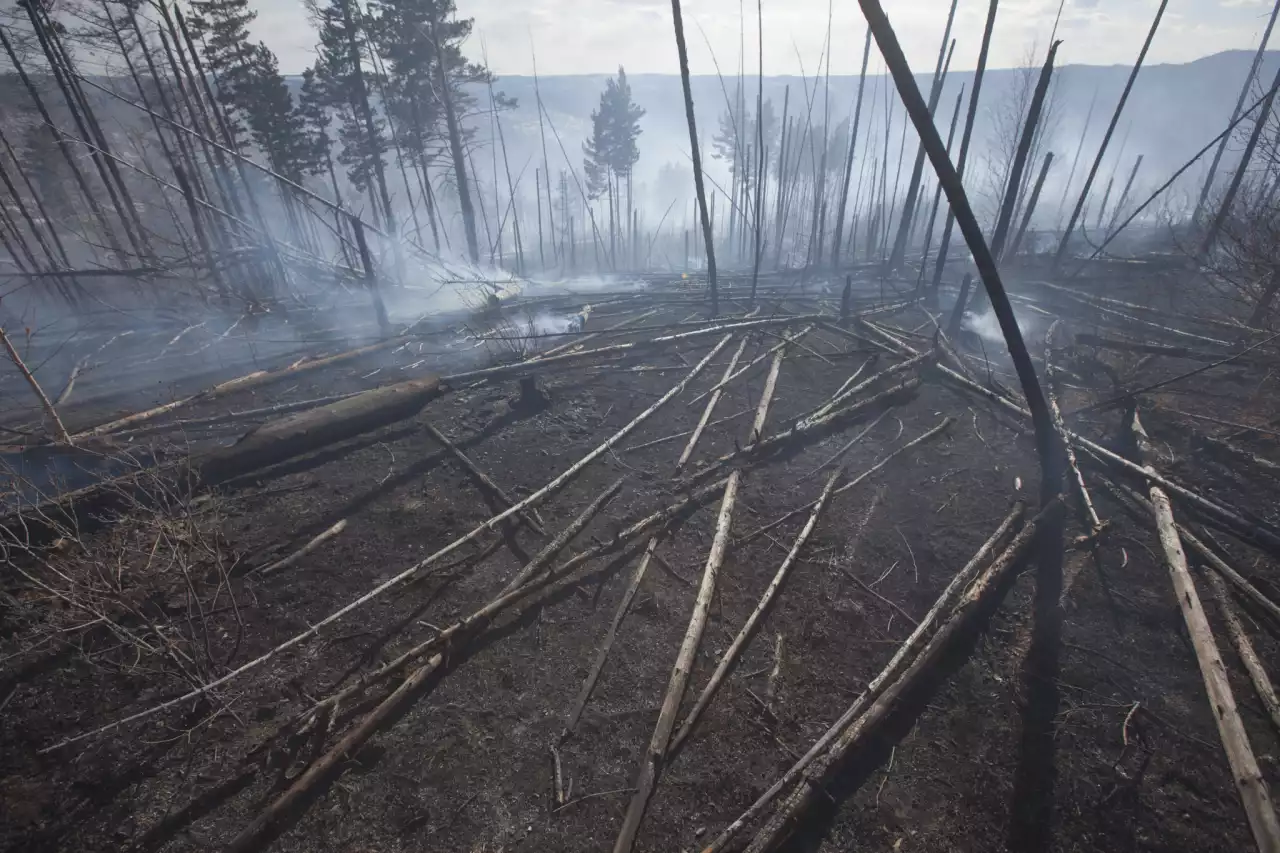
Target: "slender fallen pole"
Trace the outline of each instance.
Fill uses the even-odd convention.
[[[41,407],[52,423],[55,437],[58,441],[68,445],[74,444],[54,407],[2,328],[0,328],[0,343],[7,353],[10,359],[22,375],[38,399]]]
[[[827,730],[800,759],[738,818],[729,825],[704,849],[703,853],[718,853],[750,823],[757,819],[777,798],[784,790],[791,788],[813,761],[823,754],[848,727],[919,652],[944,616],[1011,530],[1022,523],[1023,505],[1018,503],[965,566],[957,573],[939,595],[931,608],[877,676],[868,684],[866,690]]]
[[[1274,729],[1280,733],[1280,701],[1269,676],[1244,628],[1222,577],[1213,571],[1205,574],[1231,639],[1255,689],[1259,699],[1266,711]]]
[[[730,544],[732,516],[743,471],[738,468],[729,475],[722,498],[713,542],[707,558],[701,583],[685,635],[671,673],[656,725],[633,786],[635,790],[613,848],[614,853],[629,853],[634,846],[641,822],[668,758],[668,752],[677,715],[691,675],[693,663],[699,649],[716,589],[719,571]],[[779,350],[775,356],[769,378],[766,382],[749,435],[749,442],[754,445],[763,432],[776,385],[778,372],[786,350]]]
[[[769,612],[830,498],[837,481],[843,473],[843,469],[837,469],[829,478],[808,519],[759,601],[720,660],[719,664],[673,738],[667,751],[667,761],[672,760],[690,736],[699,719],[714,698],[729,673],[733,669],[746,646],[754,636],[761,621]]]
[[[590,505],[566,531],[560,535],[520,573],[528,582],[504,593],[465,618],[452,624],[425,645],[422,653],[436,652],[429,660],[418,668],[326,752],[313,761],[280,796],[272,800],[227,846],[228,853],[246,853],[264,848],[294,824],[305,810],[309,800],[340,774],[349,757],[353,755],[380,730],[394,724],[430,684],[429,678],[446,666],[456,644],[464,647],[469,640],[488,628],[501,613],[522,602],[568,574],[571,561],[539,574],[534,566],[540,560],[547,562],[563,549],[593,515],[619,491],[622,481],[618,480]]]
[[[289,639],[251,660],[194,690],[86,732],[65,738],[41,750],[44,754],[150,717],[170,708],[189,702],[255,669],[284,652],[315,636],[324,628],[389,591],[482,534],[494,529],[509,518],[541,502],[564,487],[593,461],[609,451],[655,412],[684,390],[730,340],[731,335],[726,335],[687,375],[647,409],[551,481],[524,499],[492,517],[424,559],[408,567]]]
[[[1267,785],[1258,765],[1237,708],[1232,690],[1209,623],[1193,581],[1176,527],[1169,498],[1161,488],[1153,483],[1149,489],[1157,529],[1178,604],[1184,619],[1234,781],[1260,853],[1280,853],[1280,824],[1271,801]],[[1155,469],[1146,461],[1149,455],[1148,440],[1135,409],[1130,425],[1145,470],[1155,475]]]

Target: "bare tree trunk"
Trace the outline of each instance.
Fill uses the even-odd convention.
[[[1076,204],[1065,228],[1057,251],[1053,261],[1053,268],[1055,271],[1067,253],[1070,241],[1105,153],[1146,55],[1157,31],[1169,0],[1161,0],[1143,45],[1126,83]]]
[[[1042,472],[1042,491],[1057,491],[1062,476],[1060,445],[1047,403],[994,260],[971,208],[958,173],[951,163],[918,89],[894,32],[878,0],[858,0],[900,94],[907,112],[923,143],[974,259],[998,320],[1032,417]],[[985,66],[985,49],[979,67]],[[997,6],[993,0],[991,13]]]
[[[1001,257],[1022,183],[1022,178],[1039,122],[1043,106],[1052,77],[1054,60],[1060,41],[1052,43],[1035,88],[1010,172],[1004,198],[991,242],[992,253],[998,262]]]
[[[1231,116],[1233,122],[1238,118],[1263,60],[1270,37],[1280,11],[1280,0],[1278,0],[1274,6],[1247,75],[1242,85],[1241,90]],[[1228,143],[1228,137],[1224,137],[1219,143],[1212,160],[1191,219],[1192,224],[1199,222],[1224,152]]]
[[[788,134],[788,124],[790,85],[787,85],[784,91],[784,108],[782,114],[780,144],[778,163],[776,170],[777,191],[775,221],[775,270],[779,268],[781,264],[782,243],[784,226],[783,215],[783,209],[786,190],[786,165]]]
[[[935,187],[935,193],[926,225],[926,229],[923,239],[923,248],[917,282],[917,291],[922,287],[936,223],[936,219],[942,196],[942,187],[940,183]],[[963,84],[957,94],[946,142],[946,147],[949,157],[952,149],[952,145],[965,90]]]
[[[457,188],[470,261],[474,264],[480,263],[474,211],[467,179],[467,170],[463,150],[461,132],[446,74],[436,18],[433,14],[429,19],[430,33],[436,58],[437,82],[444,109]]]
[[[1134,165],[1126,182],[1109,221],[1107,230],[1108,234],[1113,232],[1126,203],[1127,203],[1137,173],[1144,159],[1144,155],[1139,154],[1136,159]]]
[[[987,18],[982,40],[971,94],[955,170],[958,182],[962,184],[973,127],[975,122],[982,83],[987,61],[994,24],[998,6],[998,0],[990,0]],[[931,289],[936,293],[940,285],[946,262],[956,215],[953,202],[947,213],[936,259]],[[948,200],[951,201],[951,195],[948,191]]]
[[[112,251],[120,258],[125,257],[125,253],[94,193],[90,189],[86,179],[79,167],[74,139],[61,131],[54,122],[36,88],[26,72],[3,28],[0,28],[0,43],[4,48],[54,141],[58,146],[88,207],[103,230],[103,235]]]
[[[1052,163],[1054,156],[1053,152],[1047,152],[1025,209],[1022,220],[1008,253],[1009,256],[1015,256],[1018,252],[1030,222],[1038,203],[1048,171]]]
[[[923,146],[918,145],[897,232],[889,260],[888,268],[893,271],[901,266],[905,258],[910,227],[914,214],[923,173],[925,154]],[[958,1],[952,0],[934,71],[928,102],[930,116],[935,114],[945,78],[945,68],[949,66],[956,42],[952,39],[947,49]]]
[[[711,220],[708,211],[701,162],[701,155],[697,133],[688,62],[681,10],[680,0],[672,0],[673,18],[676,42],[680,65],[684,98],[691,145],[691,156],[696,192],[706,247],[710,302],[710,316],[718,316],[718,295]]]
[[[840,253],[850,184],[862,109],[863,97],[872,36],[869,29],[865,38],[863,56],[859,76],[858,91],[855,103],[854,115],[846,157],[840,198],[838,203],[836,224],[832,240],[831,263],[833,270],[838,270],[840,263]],[[953,0],[952,10],[954,14],[955,4]]]
[[[1255,121],[1255,125],[1238,164],[1234,175],[1220,206],[1200,248],[1200,255],[1204,256],[1212,249],[1218,234],[1228,215],[1245,177],[1248,167],[1258,143],[1269,121],[1277,90],[1280,86],[1280,70],[1279,68]]]

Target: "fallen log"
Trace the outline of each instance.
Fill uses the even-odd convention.
[[[55,439],[63,444],[74,445],[74,437],[69,435],[53,404],[48,398],[38,382],[21,357],[2,328],[0,328],[0,345],[4,348],[15,367],[24,378],[37,398],[42,409],[53,425],[53,431]]]
[[[1055,497],[1040,514],[1023,528],[1004,551],[982,572],[976,573],[946,620],[923,646],[916,657],[888,684],[875,691],[870,687],[854,704],[863,706],[851,715],[847,725],[800,775],[792,792],[746,847],[746,853],[764,853],[775,850],[790,834],[821,792],[825,790],[847,756],[866,743],[875,731],[888,719],[901,697],[921,682],[965,630],[975,627],[982,613],[997,604],[1007,590],[1006,579],[1022,562],[1035,540],[1036,534],[1052,513],[1061,513],[1061,503]]]
[[[215,450],[193,461],[199,486],[213,486],[244,473],[300,455],[416,415],[427,403],[442,393],[439,377],[431,376],[376,389],[269,423],[250,431],[232,446]]]
[[[284,368],[271,371],[258,371],[221,383],[203,391],[141,412],[137,412],[77,433],[72,438],[77,439],[107,435],[156,418],[181,408],[197,403],[213,400],[242,391],[259,389],[316,370],[356,360],[365,356],[406,343],[412,339],[407,336],[386,339],[373,344],[325,357],[295,362]]]
[[[270,803],[228,844],[227,853],[248,853],[262,849],[294,824],[313,797],[339,775],[345,762],[376,734],[399,719],[430,685],[429,679],[449,665],[450,641],[463,645],[491,623],[497,615],[515,605],[551,588],[552,582],[569,583],[577,581],[576,572],[587,560],[580,554],[496,599],[449,628],[433,641],[432,650],[444,646],[413,672],[330,749],[307,767],[284,793]],[[620,480],[605,495],[616,494]]]
[[[1243,626],[1222,577],[1215,572],[1207,572],[1206,576],[1234,647],[1275,730],[1280,734],[1280,702],[1270,678]]]
[[[1252,453],[1229,442],[1206,435],[1192,432],[1191,436],[1192,444],[1221,459],[1257,469],[1258,474],[1265,477],[1274,477],[1276,472],[1280,472],[1280,464]]]
[[[1066,438],[1067,428],[1062,413],[1057,394],[1057,370],[1054,364],[1052,340],[1060,321],[1055,320],[1046,332],[1044,362],[1047,397],[1055,427],[1061,436],[1072,483],[1091,536],[1095,537],[1103,530],[1104,524],[1097,513],[1080,469],[1074,448]]]
[[[614,845],[614,853],[629,853],[634,846],[649,801],[655,791],[666,762],[677,715],[691,676],[693,663],[700,646],[718,581],[718,576],[730,543],[732,517],[743,472],[740,468],[729,474],[717,519],[716,529],[688,626],[670,676],[657,721],[646,753],[643,757],[633,786],[635,790]],[[763,432],[776,388],[782,362],[786,355],[785,348],[776,350],[748,438],[748,444],[754,446]]]
[[[328,404],[264,424],[245,434],[236,444],[149,467],[145,467],[45,500],[34,506],[18,509],[0,520],[0,531],[21,532],[26,546],[34,547],[62,536],[66,529],[74,529],[148,499],[155,480],[176,481],[177,487],[187,494],[224,483],[228,480],[414,416],[432,399],[442,393],[437,377],[426,377],[339,398]]]
[[[572,736],[591,697],[607,662],[620,628],[627,615],[652,562],[661,560],[656,551],[666,532],[666,524],[660,531],[651,536],[620,600],[605,636],[598,648],[590,669],[580,689],[554,749],[563,744]],[[720,391],[715,391],[707,402],[698,425],[691,433],[677,464],[677,470],[691,457],[703,433],[704,427],[721,395]],[[731,375],[746,346],[747,340],[745,335],[725,371],[725,377]]]
[[[791,444],[808,441],[824,434],[828,429],[834,429],[915,392],[920,386],[919,378],[911,378],[873,396],[836,410],[805,424],[794,426],[719,457],[686,477],[685,484],[701,481],[714,472],[740,459],[754,459],[769,455]]]
[[[761,620],[768,614],[832,494],[836,482],[844,471],[838,468],[829,478],[808,519],[759,601],[723,655],[716,669],[672,739],[666,753],[666,760],[673,760],[692,733],[699,720],[736,664],[746,646],[754,636]]]
[[[675,468],[677,474],[681,471],[691,456],[723,392],[723,387],[734,374],[735,368],[743,353],[749,339],[745,335],[726,368],[721,380],[713,390],[688,443],[677,462]]]
[[[1259,767],[1237,708],[1224,665],[1189,569],[1176,526],[1170,501],[1163,489],[1153,481],[1149,490],[1157,531],[1178,604],[1184,619],[1225,753],[1256,844],[1261,853],[1280,853],[1280,824],[1270,798],[1268,787]],[[1147,437],[1135,408],[1130,424],[1144,469],[1154,474],[1154,469],[1148,460],[1150,453]]]
[[[1224,578],[1240,593],[1272,618],[1275,626],[1280,626],[1280,606],[1271,600],[1184,525],[1178,522],[1177,529],[1180,537],[1184,544],[1191,549],[1204,564]],[[1125,485],[1102,477],[1102,482],[1118,500],[1120,504],[1133,512],[1125,503],[1126,499],[1142,511],[1153,514],[1154,508],[1148,499]]]
[[[313,551],[328,540],[335,537],[345,530],[348,520],[344,518],[314,537],[301,548],[289,555],[262,568],[259,573],[264,576],[269,575],[293,565],[300,559]]]
[[[478,484],[482,490],[487,492],[505,507],[513,506],[515,502],[452,441],[429,422],[422,425],[435,442],[441,445]],[[524,524],[539,535],[545,535],[545,531],[537,520],[529,514],[521,513],[519,517]]]
[[[410,566],[282,643],[200,687],[181,695],[91,730],[65,738],[38,751],[42,755],[147,718],[197,698],[257,668],[275,657],[315,636],[324,628],[380,596],[484,533],[493,530],[513,515],[536,505],[561,489],[577,476],[587,465],[611,449],[660,408],[686,389],[688,385],[729,341],[733,335],[727,333],[681,381],[639,415],[543,487],[511,507],[495,515],[426,558]],[[261,450],[264,445],[269,445],[273,436],[269,434],[251,449]],[[295,432],[300,428],[295,426],[286,432]]]
[[[1076,346],[1085,346],[1124,352],[1132,352],[1202,362],[1215,362],[1222,359],[1222,354],[1196,350],[1170,345],[1135,342],[1082,333],[1075,335]],[[1236,359],[1241,364],[1255,364],[1260,363],[1255,359]]]
[[[1232,507],[1224,506],[1172,481],[1153,471],[1148,471],[1102,446],[1070,430],[1063,432],[1069,443],[1083,450],[1104,467],[1126,472],[1159,486],[1218,525],[1252,545],[1276,557],[1280,557],[1280,533],[1269,525],[1248,520]],[[977,384],[942,365],[936,365],[937,374],[957,387],[977,394],[1024,420],[1030,420],[1030,412],[1001,394]]]
[[[1021,524],[1024,507],[1019,501],[969,561],[949,582],[928,612],[882,670],[868,685],[865,691],[828,729],[798,761],[739,817],[727,827],[705,848],[704,853],[718,853],[750,823],[759,818],[784,789],[789,788],[804,775],[811,764],[826,752],[847,728],[860,717],[875,699],[882,694],[891,679],[896,679],[904,666],[913,660],[930,639],[944,613],[951,610],[952,606],[1010,531]]]
[[[880,470],[896,457],[909,450],[920,445],[941,434],[955,420],[948,415],[937,425],[916,438],[908,442],[886,455],[861,474],[849,482],[841,485],[835,490],[835,494],[840,494],[853,488]],[[739,548],[816,505],[816,501],[811,501],[784,514],[780,517],[744,537],[736,539],[733,548]]]

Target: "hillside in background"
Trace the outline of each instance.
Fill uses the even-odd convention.
[[[1126,174],[1137,154],[1146,155],[1134,191],[1154,189],[1226,125],[1253,56],[1249,51],[1229,51],[1184,64],[1161,64],[1144,67],[1132,92],[1100,174],[1104,182],[1119,159]],[[1130,70],[1128,66],[1065,65],[1056,69],[1051,136],[1045,144],[1057,160],[1046,189],[1046,200],[1053,202],[1055,181],[1064,180],[1085,129],[1085,118],[1095,97],[1096,102],[1075,184],[1079,183],[1119,98]],[[629,75],[635,101],[646,109],[636,181],[664,209],[677,187],[655,187],[658,170],[667,163],[688,170],[688,139],[679,76],[642,74]],[[576,169],[581,169],[581,143],[590,130],[590,115],[609,75],[546,76],[539,80],[545,107]],[[505,76],[498,81],[499,89],[518,100],[518,108],[507,117],[509,154],[513,171],[528,163],[529,175],[541,162],[533,77]],[[984,78],[973,144],[978,157],[993,143],[993,113],[1013,96],[1021,77],[1037,74],[1039,69],[989,69]],[[704,154],[737,83],[737,79],[703,75],[692,78],[693,96]],[[790,116],[804,115],[806,81],[797,76],[765,77],[764,94],[779,114],[790,87]],[[832,126],[851,113],[857,87],[857,76],[834,76],[829,80]],[[868,74],[862,139],[870,121],[882,139],[886,76]],[[972,88],[973,71],[950,73],[940,102],[938,123],[944,134],[959,87]],[[813,126],[822,125],[824,86],[809,79]],[[889,161],[897,160],[902,112],[895,93]],[[1258,79],[1270,82],[1280,59],[1280,52],[1268,52]],[[1173,193],[1198,187],[1205,162],[1182,178]],[[548,149],[553,173],[564,166],[553,134],[547,129]],[[747,78],[749,112],[754,112],[756,78]],[[717,178],[725,173],[724,165],[712,160],[708,167]],[[917,77],[923,88],[929,86],[928,74]],[[909,133],[907,159],[914,151]]]

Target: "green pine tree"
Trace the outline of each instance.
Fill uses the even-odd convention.
[[[336,113],[338,121],[338,140],[342,145],[336,160],[347,168],[347,177],[357,191],[366,192],[379,181],[389,147],[385,119],[372,108],[368,92],[381,81],[373,70],[364,67],[363,58],[368,56],[368,35],[358,11],[351,9],[354,0],[329,0],[316,8],[319,30],[315,71],[327,104]]]
[[[189,22],[193,37],[201,46],[206,71],[214,77],[217,83],[217,97],[227,116],[237,145],[243,145],[245,128],[243,118],[243,92],[250,87],[253,74],[253,51],[247,26],[258,16],[249,6],[249,0],[191,0],[192,13]]]
[[[202,45],[205,67],[217,80],[219,102],[225,112],[237,146],[243,148],[249,139],[256,144],[273,170],[297,182],[304,173],[307,142],[303,118],[296,108],[273,52],[263,43],[250,43],[248,28],[258,14],[249,8],[248,0],[192,0],[193,15],[190,21],[194,36]]]
[[[295,182],[301,182],[312,158],[305,117],[295,105],[284,78],[280,73],[276,56],[262,43],[253,48],[250,66],[252,72],[237,95],[247,116],[252,139],[263,152],[272,169]]]
[[[618,76],[607,81],[605,90],[601,94],[599,106],[591,113],[592,137],[583,145],[584,161],[589,196],[594,199],[607,192],[611,182],[630,177],[639,158],[638,139],[642,131],[638,122],[645,114],[645,110],[634,103],[624,69],[620,67]]]

